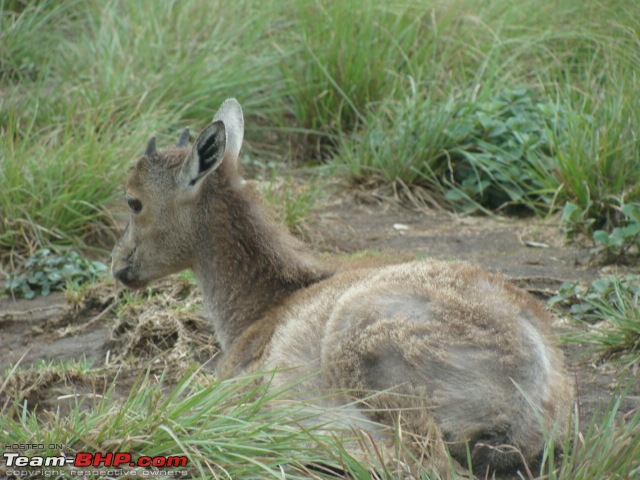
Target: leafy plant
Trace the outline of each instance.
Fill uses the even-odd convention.
[[[630,253],[637,253],[640,248],[640,203],[634,202],[624,204],[616,209],[617,213],[616,218],[611,219],[613,224],[620,225],[610,230],[600,229],[592,230],[599,220],[591,216],[592,201],[583,208],[572,202],[568,202],[564,205],[561,221],[565,232],[570,238],[578,234],[582,234],[592,237],[595,246],[591,249],[591,253],[602,256],[606,262],[617,262],[623,260]]]
[[[523,205],[534,211],[550,209],[559,184],[553,175],[553,152],[549,130],[562,120],[555,104],[538,101],[533,92],[525,87],[507,89],[486,101],[464,101],[459,98],[440,101],[414,93],[401,101],[386,101],[371,109],[366,118],[365,127],[358,133],[342,140],[334,162],[346,164],[352,176],[377,175],[391,182],[399,181],[405,184],[425,184],[445,192],[447,201],[463,209],[478,208],[494,209],[512,205]]]
[[[561,120],[556,106],[548,101],[540,102],[531,90],[525,87],[509,88],[485,101],[466,102],[458,108],[446,133],[454,147],[450,152],[452,166],[451,181],[452,188],[446,195],[451,202],[464,205],[470,201],[490,209],[501,208],[508,205],[524,205],[533,210],[545,210],[549,208],[559,184],[552,174],[553,163],[549,159],[554,155],[549,131]]]
[[[626,255],[634,247],[637,249],[640,245],[640,203],[630,203],[622,206],[621,211],[624,218],[622,226],[616,227],[610,232],[603,230],[598,230],[593,233],[593,237],[596,247],[592,249],[592,253],[600,254],[604,254],[609,261],[619,259]]]
[[[595,219],[589,217],[590,205],[587,205],[586,208],[582,208],[571,202],[567,202],[563,209],[561,220],[566,235],[571,238],[577,234],[583,234],[591,232],[592,226],[595,222]]]
[[[53,290],[61,290],[69,283],[78,285],[95,279],[107,271],[107,266],[101,262],[88,260],[73,250],[61,251],[59,252],[45,248],[37,251],[26,261],[23,272],[10,274],[5,287],[5,292],[28,299],[34,298],[38,294],[46,296]]]

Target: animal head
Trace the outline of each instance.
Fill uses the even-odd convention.
[[[211,202],[212,192],[221,191],[231,182],[238,181],[237,164],[243,138],[244,126],[242,110],[235,98],[224,102],[212,121],[197,138],[193,145],[189,145],[189,130],[184,129],[175,147],[162,150],[157,150],[155,137],[151,138],[144,153],[137,161],[126,184],[126,200],[130,209],[130,222],[112,252],[112,273],[118,281],[130,288],[142,288],[155,279],[192,267],[196,250],[206,232],[210,214],[207,207]]]

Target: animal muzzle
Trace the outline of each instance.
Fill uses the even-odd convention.
[[[128,266],[115,271],[112,270],[112,274],[115,279],[123,285],[128,288],[133,289],[137,289],[142,288],[146,286],[146,282],[141,281],[137,276],[131,266]]]

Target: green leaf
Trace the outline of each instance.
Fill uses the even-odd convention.
[[[573,304],[570,309],[570,312],[575,315],[581,315],[586,313],[590,311],[593,307],[588,303],[581,303],[577,304]]]
[[[599,278],[593,281],[591,286],[601,295],[606,295],[610,293],[613,289],[613,287],[611,279],[607,277],[602,277],[604,278]]]
[[[633,223],[621,228],[620,226],[619,231],[620,229],[620,234],[626,239],[632,239],[639,234],[640,234],[640,223]]]
[[[62,280],[62,275],[57,271],[53,271],[49,273],[48,272],[47,278],[48,276],[49,281],[53,283],[57,283]]]
[[[593,238],[596,243],[600,243],[606,245],[610,245],[612,244],[609,233],[603,230],[598,230],[593,233]]]
[[[570,202],[569,202],[564,205],[562,216],[562,221],[571,223],[575,223],[580,221],[582,214],[581,209],[576,205]]]
[[[22,284],[21,290],[22,292],[22,296],[27,299],[31,299],[36,296],[36,292],[34,291],[25,283],[26,284]]]
[[[621,210],[624,215],[632,221],[636,223],[636,224],[640,224],[640,203],[629,203],[624,205],[623,205]]]
[[[501,123],[500,123],[491,129],[487,135],[487,138],[493,138],[498,137],[504,134],[508,131],[505,125]]]

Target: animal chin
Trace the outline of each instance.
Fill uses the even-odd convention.
[[[121,281],[120,282],[120,283],[129,289],[136,290],[142,289],[146,287],[147,286],[149,282],[145,281],[135,280],[129,280],[125,282]]]

